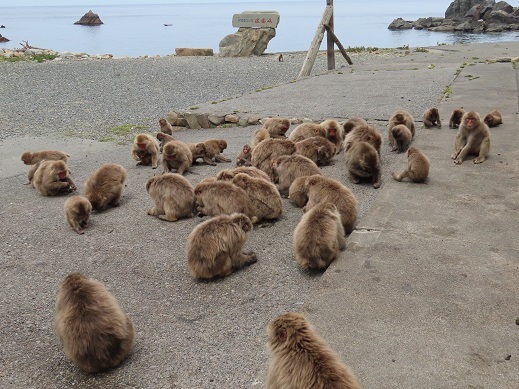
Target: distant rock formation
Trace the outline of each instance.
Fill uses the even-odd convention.
[[[9,39],[5,37],[0,34],[0,43],[8,42],[10,41]]]
[[[426,29],[430,31],[445,31],[450,32],[457,31],[479,33],[490,32],[514,31],[519,30],[519,7],[514,8],[511,5],[504,1],[495,2],[495,0],[455,0],[450,4],[445,13],[445,18],[436,17],[420,18],[415,21],[407,21],[401,18],[395,19],[387,28],[392,30],[411,29]]]
[[[219,56],[224,57],[244,57],[253,55],[258,56],[263,54],[267,47],[270,40],[275,37],[276,33],[275,28],[254,28],[240,27],[236,33],[228,35],[222,39],[219,45]]]
[[[103,24],[103,23],[98,15],[98,14],[93,13],[91,10],[82,16],[80,20],[74,23],[75,24],[92,26],[99,25]]]
[[[177,56],[213,56],[214,54],[213,49],[209,48],[177,48],[176,47],[175,52]]]

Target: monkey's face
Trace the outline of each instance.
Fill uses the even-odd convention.
[[[404,123],[404,116],[401,114],[397,114],[395,117],[395,122],[398,123]]]
[[[479,123],[478,124],[477,118],[470,116],[468,116],[465,120],[465,124],[468,129],[472,129],[476,127]]]
[[[59,180],[66,180],[67,176],[67,171],[65,170],[57,172]]]
[[[142,151],[146,150],[146,143],[137,143],[138,149]]]
[[[165,126],[166,124],[166,120],[164,119],[160,119],[159,122],[160,126]]]
[[[160,132],[157,134],[157,138],[160,142],[161,141],[164,139],[164,133]]]
[[[251,149],[250,146],[244,146],[243,151],[243,152],[245,155],[250,153]]]

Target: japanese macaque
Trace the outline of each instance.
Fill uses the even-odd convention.
[[[393,127],[389,129],[388,134],[389,141],[391,145],[391,151],[397,151],[398,153],[405,152],[408,148],[413,138],[412,133],[407,126],[401,124]]]
[[[70,177],[68,168],[65,162],[61,160],[56,161],[52,160],[45,160],[40,162],[35,172],[31,181],[32,185],[44,196],[52,196],[66,194],[74,191],[78,188]]]
[[[268,139],[261,142],[257,146],[253,148],[251,160],[253,166],[265,172],[270,175],[272,162],[277,158],[283,155],[290,155],[296,153],[296,147],[293,141],[286,139]]]
[[[398,174],[391,172],[394,179],[400,182],[406,177],[410,178],[414,182],[424,182],[427,178],[429,174],[430,163],[428,157],[420,150],[414,147],[409,148],[407,153],[408,159],[408,164],[407,169]]]
[[[216,163],[211,159],[208,156],[207,150],[205,144],[202,142],[198,143],[187,143],[188,146],[192,154],[193,164],[197,159],[201,158],[206,163],[213,166],[216,166]]]
[[[433,126],[438,126],[436,127],[441,128],[441,122],[439,112],[437,108],[430,108],[426,110],[425,111],[423,115],[423,120],[424,126],[425,128],[429,128]]]
[[[380,182],[381,172],[379,152],[368,142],[360,141],[358,142],[354,142],[352,146],[345,150],[345,161],[347,170],[348,170],[350,181],[356,184],[360,183],[363,179],[371,179],[372,184],[375,189],[380,188]]]
[[[290,312],[279,316],[268,324],[267,329],[268,340],[267,345],[270,355],[266,383],[266,389],[361,389],[357,379],[348,366],[342,362],[339,356],[317,332],[301,313]]]
[[[326,133],[324,129],[320,124],[311,122],[306,122],[299,125],[293,129],[289,135],[289,139],[294,142],[298,142],[308,138],[317,136],[326,137]]]
[[[68,159],[66,159],[70,156],[66,153],[61,151],[49,151],[27,152],[22,153],[21,159],[25,165],[33,165],[44,160],[61,160],[66,163]]]
[[[337,154],[341,151],[344,138],[344,132],[343,128],[337,121],[332,119],[329,119],[322,122],[321,125],[325,132],[325,137],[336,146],[336,153]]]
[[[296,142],[296,154],[304,156],[310,159],[318,165],[325,165],[329,164],[330,159],[336,154],[336,148],[334,144],[327,139],[319,136],[303,139],[302,141]]]
[[[344,134],[346,135],[347,134],[356,127],[361,126],[368,126],[368,124],[365,119],[359,117],[356,117],[349,119],[343,123]]]
[[[341,216],[341,220],[346,234],[350,234],[353,230],[356,223],[358,210],[357,201],[352,191],[340,182],[334,179],[320,175],[313,175],[305,178],[304,184],[298,182],[298,192],[289,190],[289,199],[296,203],[301,203],[305,197],[308,199],[303,209],[305,213],[317,204],[326,202],[335,204]]]
[[[456,138],[455,143],[455,151],[451,156],[455,163],[460,165],[468,154],[477,155],[477,157],[472,161],[477,164],[482,163],[488,155],[490,147],[490,134],[488,126],[482,121],[479,113],[472,111],[465,113],[462,118]]]
[[[228,181],[216,181],[214,182],[203,182],[197,184],[194,189],[195,197],[195,206],[199,216],[201,217],[205,215],[210,216],[216,216],[222,214],[242,213],[248,216],[254,224],[258,221],[255,207],[251,199],[243,189],[234,185]]]
[[[254,133],[251,143],[252,149],[256,146],[262,141],[266,139],[277,138],[286,138],[286,133],[290,126],[290,121],[286,118],[280,118],[276,117],[266,119],[263,127],[259,129]]]
[[[345,144],[345,150],[347,150],[356,142],[364,141],[372,145],[377,151],[380,156],[381,145],[383,144],[382,136],[380,133],[375,127],[363,124],[359,124],[354,127],[346,134],[344,142]]]
[[[75,195],[67,199],[64,204],[64,212],[65,218],[70,227],[79,234],[85,234],[82,228],[86,227],[92,211],[92,206],[88,199],[84,197],[79,195]]]
[[[173,222],[183,218],[187,218],[192,217],[194,205],[194,189],[192,184],[184,177],[180,175],[171,173],[166,173],[162,175],[151,177],[147,182],[146,189],[151,198],[154,203],[154,207],[147,211],[148,215],[156,216],[162,220]]]
[[[487,114],[484,119],[484,123],[489,127],[495,127],[503,123],[502,120],[502,116],[500,112],[496,109]]]
[[[316,174],[321,174],[321,171],[317,165],[310,159],[301,155],[296,154],[288,156],[280,156],[272,162],[272,181],[275,183],[278,190],[281,194],[286,195],[293,181],[297,178],[303,176],[310,176]]]
[[[127,173],[124,167],[115,163],[107,163],[98,168],[86,181],[84,189],[84,195],[90,202],[94,210],[99,211],[106,209],[109,204],[114,207],[118,207]]]
[[[163,173],[171,172],[171,171],[175,170],[175,172],[181,175],[188,171],[192,164],[193,159],[191,151],[186,143],[179,141],[170,141],[164,145],[163,150]]]
[[[210,279],[216,277],[224,277],[229,275],[240,268],[257,262],[257,257],[252,251],[246,252],[242,251],[247,240],[249,234],[253,227],[251,221],[246,215],[239,213],[234,213],[230,215],[220,215],[203,222],[196,226],[188,236],[187,245],[187,254],[188,266],[191,274],[194,278],[201,279]]]
[[[451,115],[449,122],[449,127],[452,128],[458,128],[461,122],[461,119],[465,112],[466,111],[462,108],[458,108],[460,109],[454,109]]]
[[[231,162],[232,160],[220,154],[227,148],[227,142],[223,139],[210,139],[203,142],[206,148],[206,155],[209,160],[213,160],[213,159],[217,162]]]
[[[65,355],[86,372],[93,373],[118,366],[127,356],[133,347],[135,334],[132,322],[120,306],[113,294],[100,282],[79,273],[72,273],[63,280],[58,290],[56,306],[56,313],[54,325],[64,350]]]
[[[172,126],[166,119],[162,118],[159,121],[160,128],[160,132],[170,135],[172,135],[173,131],[173,127]]]
[[[283,56],[284,55],[280,53],[278,57],[278,62],[283,62],[284,61]]]
[[[341,222],[341,217],[335,205],[331,203],[319,203],[303,215],[294,232],[293,239],[296,261],[303,269],[320,270],[326,269],[332,261],[336,259],[340,250],[344,250],[346,246],[345,232]]]
[[[163,147],[167,142],[175,140],[177,140],[172,136],[162,132],[158,132],[156,136],[160,143],[159,150],[161,152],[163,151]]]
[[[251,146],[247,144],[245,144],[242,150],[236,159],[236,165],[237,167],[244,166],[252,166],[251,158],[251,154],[252,150]]]
[[[274,184],[261,178],[255,178],[243,173],[239,173],[233,177],[232,183],[243,189],[251,199],[256,211],[256,217],[258,218],[258,222],[266,219],[270,220],[279,218],[281,215],[283,210],[281,197]]]
[[[388,128],[391,129],[396,126],[402,124],[406,126],[410,130],[412,134],[413,139],[415,135],[415,124],[414,119],[410,113],[404,110],[400,110],[393,113],[389,120]]]
[[[300,207],[304,207],[308,201],[308,197],[305,185],[308,176],[302,176],[295,179],[290,186],[289,190],[289,194],[288,196],[289,200],[295,204]]]
[[[32,164],[28,170],[27,174],[28,182],[24,185],[31,184],[34,177],[35,172],[36,172],[40,165],[41,161],[33,165]]]
[[[143,133],[136,135],[134,141],[132,151],[132,155],[135,160],[138,161],[137,165],[151,165],[153,169],[157,168],[158,164],[159,150],[159,144],[157,140],[150,134]]]
[[[235,175],[239,173],[243,173],[248,175],[252,177],[266,179],[264,180],[270,181],[270,176],[263,171],[257,168],[253,167],[248,167],[244,166],[242,167],[238,167],[231,169],[224,169],[219,172],[216,176],[217,180],[232,181]]]

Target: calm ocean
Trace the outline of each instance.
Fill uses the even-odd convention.
[[[7,26],[0,33],[12,41],[0,44],[0,48],[17,48],[22,41],[28,41],[30,45],[60,51],[85,52],[89,54],[112,54],[118,56],[164,55],[172,54],[177,47],[213,48],[215,52],[219,51],[219,42],[227,35],[236,31],[231,22],[233,14],[249,10],[270,10],[279,12],[280,20],[275,37],[270,42],[266,52],[306,51],[309,47],[324,9],[326,1],[272,2],[228,2],[213,4],[186,0],[186,4],[156,5],[124,5],[0,7],[0,24]],[[425,1],[415,0],[365,0],[361,1],[335,1],[335,32],[344,47],[364,46],[368,47],[431,46],[439,43],[472,42],[486,42],[518,39],[519,32],[495,34],[456,34],[409,30],[405,31],[390,31],[386,28],[394,18],[401,17],[408,20],[431,16],[443,16],[450,0]],[[73,25],[90,9],[99,15],[104,25],[93,27]]]

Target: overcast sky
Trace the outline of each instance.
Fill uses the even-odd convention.
[[[234,2],[256,2],[259,0],[103,0],[29,0],[0,0],[0,6],[43,6],[66,5],[83,5],[88,6],[110,4],[110,5],[115,4],[161,4],[196,3],[211,3]],[[286,1],[301,1],[299,0],[283,0]]]

